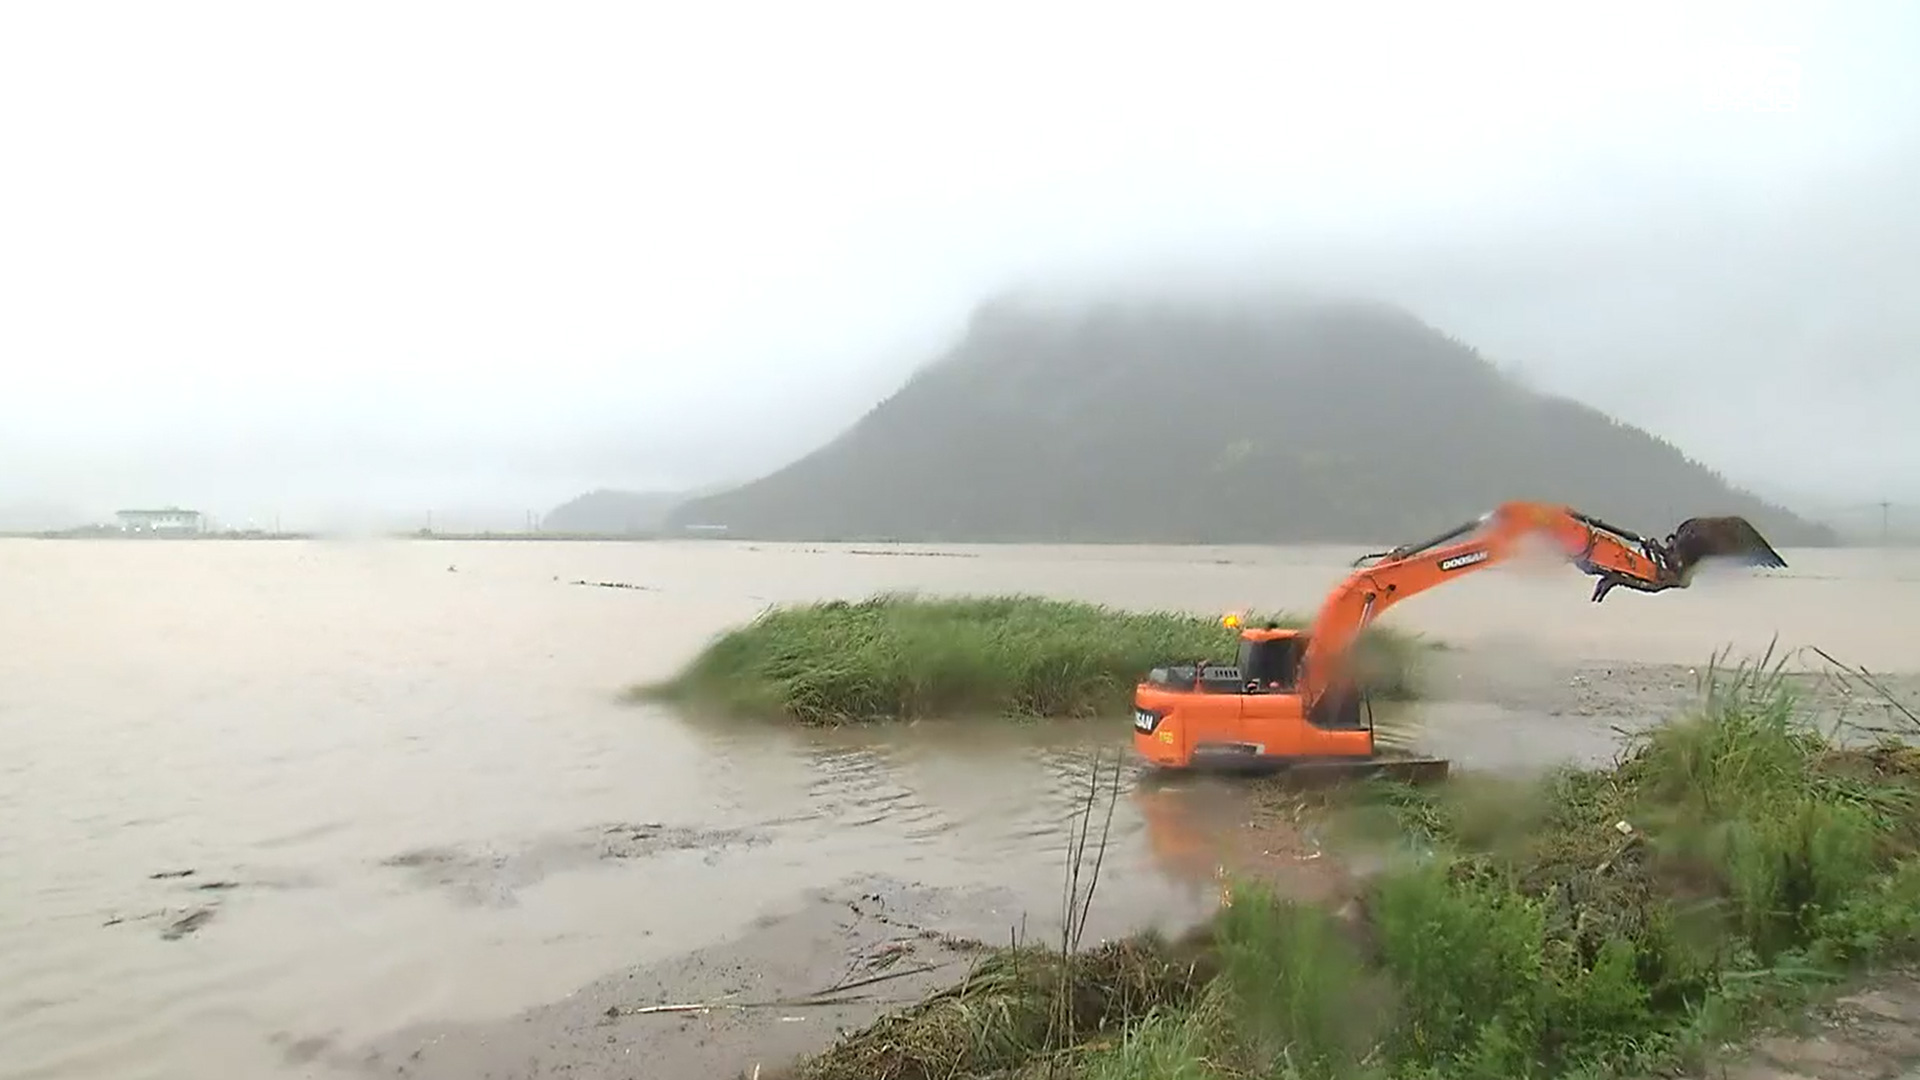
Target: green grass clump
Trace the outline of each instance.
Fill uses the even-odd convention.
[[[1130,1024],[1157,1015],[1184,1015],[1211,976],[1194,955],[1150,933],[1078,953],[1037,946],[1008,947],[988,955],[962,982],[847,1037],[797,1070],[794,1080],[944,1080],[952,1076],[995,1075],[1042,1063],[1058,1052],[1124,1032]]]
[[[993,1059],[998,1073],[1126,1080],[1171,1077],[1212,1080],[1506,1080],[1510,1078],[1643,1076],[1704,1067],[1711,1051],[1763,1021],[1801,1015],[1812,996],[1865,966],[1920,955],[1920,751],[1895,743],[1846,748],[1811,729],[1785,679],[1752,667],[1712,681],[1698,709],[1642,736],[1612,768],[1566,771],[1535,781],[1458,780],[1432,789],[1379,784],[1349,820],[1359,825],[1382,810],[1405,854],[1368,882],[1354,906],[1340,914],[1287,901],[1250,882],[1235,885],[1232,904],[1211,925],[1203,990],[1132,1010],[1126,1030],[1028,1046],[1025,1070],[1009,1048]],[[985,1077],[994,1071],[950,1059],[925,1065],[927,1075]]]
[[[669,682],[637,691],[642,696],[680,701],[741,715],[784,718],[814,724],[961,715],[1076,717],[1125,714],[1135,685],[1150,668],[1172,662],[1231,661],[1237,653],[1237,633],[1210,617],[1170,612],[1129,612],[1086,603],[1030,596],[930,598],[883,594],[860,602],[832,601],[771,609],[751,623],[724,633]],[[1378,699],[1403,700],[1414,696],[1421,642],[1408,635],[1371,628],[1356,650],[1358,676]],[[1300,625],[1290,618],[1253,616],[1250,624]]]
[[[1611,769],[1563,770],[1544,781],[1394,791],[1396,815],[1428,857],[1382,876],[1368,896],[1378,964],[1402,991],[1397,1027],[1380,1050],[1403,1074],[1439,1077],[1609,1075],[1691,1063],[1732,1033],[1838,979],[1854,964],[1911,949],[1920,939],[1920,872],[1913,861],[1920,839],[1920,760],[1905,746],[1844,749],[1812,729],[1781,669],[1753,666],[1710,679],[1700,707],[1639,737]]]

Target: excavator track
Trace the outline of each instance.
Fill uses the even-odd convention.
[[[1195,759],[1194,765],[1202,765],[1209,773],[1250,775],[1276,780],[1291,787],[1311,789],[1376,778],[1421,785],[1443,782],[1451,775],[1449,759],[1392,750],[1384,750],[1369,757],[1278,758],[1215,754]]]
[[[1288,764],[1280,772],[1287,782],[1307,786],[1317,786],[1361,779],[1387,779],[1418,785],[1442,782],[1450,776],[1450,763],[1448,759],[1418,755],[1380,754],[1370,758],[1358,759],[1325,759],[1305,760]]]

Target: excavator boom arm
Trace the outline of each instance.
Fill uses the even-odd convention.
[[[1595,599],[1616,584],[1644,591],[1658,591],[1678,585],[1659,544],[1563,506],[1529,502],[1510,502],[1481,517],[1423,542],[1364,557],[1359,568],[1329,594],[1314,620],[1302,663],[1303,704],[1310,710],[1328,690],[1343,679],[1346,656],[1366,626],[1393,604],[1476,571],[1500,564],[1540,541],[1602,582]]]

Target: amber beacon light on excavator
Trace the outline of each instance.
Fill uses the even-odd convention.
[[[1509,501],[1493,511],[1423,542],[1361,557],[1348,577],[1329,593],[1309,627],[1299,630],[1274,626],[1240,628],[1238,656],[1232,661],[1202,659],[1156,667],[1135,687],[1133,720],[1135,750],[1150,765],[1174,769],[1220,764],[1373,772],[1419,780],[1446,775],[1445,760],[1402,756],[1376,748],[1370,703],[1350,664],[1353,647],[1367,626],[1390,606],[1411,596],[1501,563],[1537,545],[1557,553],[1597,580],[1590,600],[1601,602],[1616,587],[1650,593],[1688,587],[1703,560],[1718,559],[1752,566],[1783,567],[1787,564],[1750,523],[1739,517],[1695,517],[1681,523],[1664,541],[1643,537],[1561,505]]]

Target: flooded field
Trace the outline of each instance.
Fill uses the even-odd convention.
[[[650,1077],[711,1076],[824,1043],[852,1013],[815,1007],[699,1024],[673,1014],[605,1021],[607,1008],[818,988],[888,949],[941,965],[957,952],[940,934],[998,940],[1056,919],[1067,835],[1095,751],[1126,746],[1125,724],[920,726],[877,732],[810,733],[698,722],[617,700],[626,685],[667,675],[713,634],[774,602],[914,587],[929,592],[1033,592],[1140,607],[1310,609],[1357,550],[351,542],[161,543],[0,541],[0,952],[8,959],[0,990],[0,1079],[395,1076],[637,1075],[605,1064],[645,1054]],[[1692,693],[1688,671],[1716,650],[1815,647],[1881,672],[1920,673],[1920,552],[1787,551],[1793,569],[1765,578],[1708,574],[1689,591],[1588,603],[1589,581],[1569,569],[1489,573],[1398,606],[1385,618],[1461,645],[1435,673],[1441,698],[1395,720],[1411,738],[1468,766],[1509,767],[1611,753],[1615,727],[1652,721]],[[1091,935],[1185,921],[1212,903],[1210,845],[1236,822],[1232,792],[1209,789],[1184,799],[1129,786],[1120,795]]]

